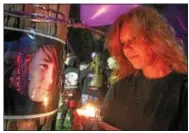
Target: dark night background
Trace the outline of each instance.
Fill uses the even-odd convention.
[[[104,45],[103,37],[99,40],[95,39],[91,31],[77,28],[69,28],[68,31],[68,37],[69,42],[75,53],[80,59],[81,63],[83,61],[89,62],[91,60],[90,57],[91,53],[95,51],[96,52],[103,52],[103,43]],[[145,4],[143,5],[152,6],[158,10],[158,12],[159,12],[167,17],[165,14],[166,14],[167,10],[169,6],[173,6],[177,8],[182,16],[183,21],[187,27],[188,29],[188,4]],[[69,18],[73,18],[75,21],[76,22],[80,22],[80,5],[78,4],[71,4],[70,9]],[[176,28],[174,24],[171,26],[173,26],[177,34],[177,36],[181,37],[184,43],[185,53],[188,54],[188,32],[184,32],[177,30],[177,26]],[[108,24],[107,26],[95,27],[92,28],[97,28],[105,32],[106,32],[109,26]],[[170,14],[168,21],[176,16],[172,17]]]

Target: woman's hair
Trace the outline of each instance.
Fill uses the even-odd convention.
[[[59,74],[60,76],[61,70],[61,64],[59,59],[58,58],[58,51],[55,47],[55,45],[43,45],[40,49],[44,52],[50,61],[50,62],[54,64],[55,68],[54,66],[53,73],[53,82],[52,89],[53,89],[52,93],[52,97],[50,98],[53,98],[49,101],[51,101],[50,105],[53,110],[56,106],[57,106],[59,97],[60,81],[61,80]]]
[[[122,15],[116,20],[110,29],[107,35],[106,41],[107,47],[112,57],[113,56],[116,60],[119,66],[115,69],[114,73],[117,77],[117,80],[135,73],[137,71],[126,58],[123,53],[123,49],[120,42],[120,31],[124,23],[130,23],[134,26],[132,26],[136,33],[136,36],[145,38],[149,43],[149,45],[152,49],[156,55],[163,59],[172,69],[180,73],[186,73],[187,71],[187,58],[184,54],[183,48],[181,46],[179,40],[177,40],[175,33],[172,29],[170,25],[168,23],[156,10],[151,7],[143,6],[139,6]]]
[[[51,62],[54,64],[55,68],[53,70],[53,77],[54,83],[52,88],[56,88],[54,87],[57,86],[59,82],[59,79],[56,79],[60,77],[56,76],[59,74],[59,69],[60,71],[59,67],[59,63],[57,50],[56,50],[55,46],[51,45],[43,45],[40,49],[45,53],[50,61]]]
[[[16,56],[15,65],[16,67],[12,74],[11,79],[13,80],[12,83],[16,82],[16,76],[21,76],[22,80],[20,84],[21,84],[19,88],[14,88],[21,91],[24,91],[24,87],[28,86],[24,84],[28,84],[27,79],[28,81],[27,75],[29,71],[29,66],[31,62],[33,57],[36,56],[37,51],[36,53],[32,54],[27,54],[22,56],[24,57],[21,57],[21,55]],[[45,53],[50,61],[50,62],[54,63],[55,69],[53,69],[53,73],[55,76],[53,77],[55,82],[53,85],[53,89],[59,82],[59,79],[56,78],[58,78],[57,74],[58,74],[60,69],[58,68],[62,67],[58,65],[60,64],[59,62],[57,52],[54,46],[52,45],[43,45],[43,46],[38,49],[40,49]],[[22,71],[23,72],[18,72],[18,71]],[[15,87],[14,84],[13,86]],[[22,58],[24,59],[21,59]],[[24,61],[21,61],[22,60]],[[20,70],[21,69],[23,70]]]

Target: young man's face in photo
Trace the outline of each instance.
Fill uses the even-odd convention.
[[[53,76],[54,76],[53,72],[55,68],[55,64],[53,60],[49,58],[49,57],[40,47],[39,51],[37,51],[30,64],[29,69],[29,77],[30,81],[29,86],[29,93],[28,91],[30,98],[34,101],[40,102],[45,100],[44,99],[44,98],[48,98],[49,96],[52,92],[50,92],[52,88],[53,82]]]

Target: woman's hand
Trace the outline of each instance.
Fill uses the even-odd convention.
[[[79,129],[79,131],[84,130],[91,131],[89,130],[94,130],[94,128],[95,124],[96,124],[94,119],[89,118],[91,117],[82,116],[84,115],[80,115],[76,112],[78,111],[77,110],[73,111],[73,118],[74,116],[72,123],[72,130],[78,131]],[[98,130],[97,128],[96,130]]]
[[[119,131],[119,129],[116,129],[118,128],[112,126],[105,122],[97,121],[96,121],[93,119],[92,118],[81,115],[79,115],[79,114],[76,109],[74,112],[73,110],[73,115],[74,117],[72,123],[72,130],[76,130],[74,131],[78,130],[80,131],[84,130],[88,131],[95,130],[110,131]]]
[[[71,126],[72,124],[71,129],[75,131],[79,130],[79,131],[83,130],[82,119],[76,111],[75,109],[72,113],[73,113],[73,118],[72,122]]]

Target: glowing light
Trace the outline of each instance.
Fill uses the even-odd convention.
[[[88,105],[83,108],[79,109],[76,110],[79,115],[84,116],[91,117],[95,117],[96,116],[97,108],[91,105]]]
[[[45,96],[43,99],[43,103],[46,107],[48,104],[48,97]]]
[[[132,6],[136,7],[140,6],[135,4]]]
[[[116,61],[113,57],[109,57],[107,61],[108,65],[108,66],[110,69],[114,69],[116,66]]]
[[[74,95],[71,93],[69,93],[68,96],[71,97]]]
[[[94,52],[91,54],[92,59],[94,60],[94,59],[97,54],[98,53]]]
[[[92,19],[94,19],[107,11],[109,7],[105,6],[101,7],[91,18]]]

